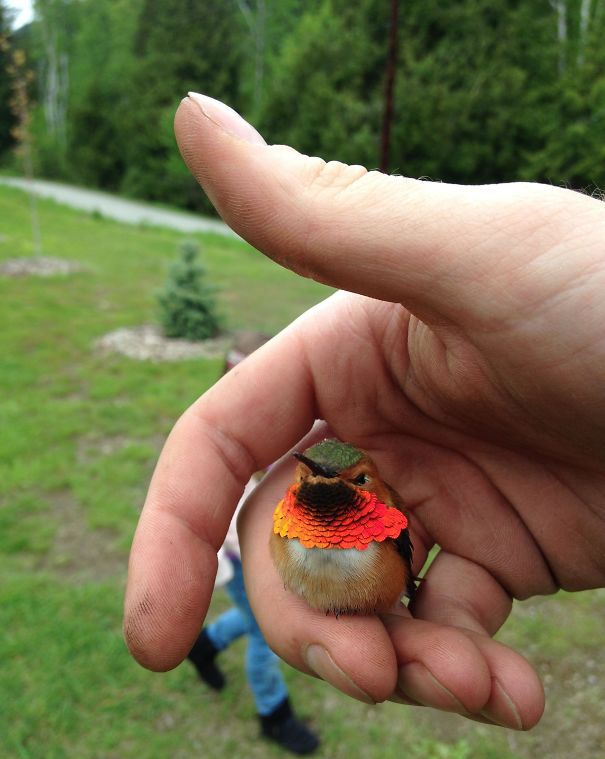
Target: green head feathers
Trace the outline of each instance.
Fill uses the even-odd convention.
[[[312,461],[329,470],[337,472],[343,471],[356,464],[364,455],[361,451],[349,443],[342,442],[334,438],[326,439],[312,446],[305,450],[304,455]]]

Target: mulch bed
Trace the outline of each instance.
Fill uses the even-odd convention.
[[[102,353],[116,353],[136,360],[157,362],[166,361],[178,361],[199,358],[217,358],[225,355],[233,339],[227,336],[203,341],[193,341],[164,337],[159,328],[153,325],[144,325],[130,328],[120,328],[107,334],[95,341],[95,348]]]
[[[0,276],[9,277],[39,276],[46,277],[66,275],[74,272],[81,271],[83,267],[77,262],[52,257],[38,256],[32,256],[30,257],[21,257],[8,259],[0,263]]]

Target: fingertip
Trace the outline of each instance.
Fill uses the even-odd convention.
[[[491,689],[491,676],[484,657],[480,650],[464,631],[419,620],[391,616],[383,618],[393,641],[399,667],[398,691],[404,696],[425,705],[462,714],[478,712],[485,704],[489,697]]]
[[[491,675],[491,686],[489,696],[479,713],[499,725],[518,730],[528,730],[537,724],[543,713],[545,705],[544,691],[540,678],[532,666],[521,654],[486,636],[469,633],[484,656]]]
[[[148,511],[140,521],[131,551],[124,605],[123,633],[127,647],[137,662],[147,669],[160,672],[173,669],[187,656],[201,629],[204,617],[210,602],[217,565],[217,558],[213,547],[192,534],[187,526],[173,515]]]
[[[182,158],[189,169],[220,212],[226,211],[229,204],[229,198],[232,191],[227,189],[229,185],[245,181],[243,169],[251,146],[266,147],[266,142],[254,127],[243,119],[237,112],[225,104],[212,98],[196,93],[191,93],[180,102],[174,117],[174,129],[177,142]]]
[[[232,136],[253,144],[266,145],[265,140],[255,128],[238,114],[233,108],[222,102],[206,95],[194,92],[189,92],[188,97],[199,110],[203,116],[215,126]]]
[[[171,670],[179,664],[184,657],[174,653],[162,645],[161,638],[156,634],[153,624],[149,624],[149,610],[147,602],[135,603],[131,609],[126,609],[124,614],[123,629],[123,637],[128,650],[137,663],[146,669],[156,672],[163,672]]]
[[[517,679],[514,683],[510,683],[510,677],[504,677],[504,683],[498,678],[493,678],[490,696],[484,707],[479,713],[497,725],[520,731],[526,731],[531,729],[539,722],[544,712],[545,704],[544,690],[539,679],[532,670],[528,669],[521,678]]]
[[[201,629],[203,617],[202,610],[182,614],[178,608],[167,609],[167,604],[155,604],[152,594],[146,594],[140,599],[126,600],[123,623],[123,637],[128,650],[137,663],[143,667],[155,672],[164,672],[174,669],[185,659]],[[202,618],[198,621],[198,611]]]

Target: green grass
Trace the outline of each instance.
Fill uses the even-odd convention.
[[[281,752],[259,739],[243,671],[243,642],[233,647],[221,658],[230,683],[220,697],[203,689],[187,665],[162,676],[138,668],[126,652],[121,635],[121,612],[128,548],[148,482],[163,439],[182,410],[218,378],[222,362],[215,360],[154,364],[95,354],[93,340],[118,327],[154,321],[154,290],[162,284],[182,236],[169,230],[127,226],[40,200],[39,206],[45,254],[78,261],[85,268],[75,275],[50,278],[0,278],[0,715],[0,756],[32,759],[77,758],[278,757]],[[324,684],[283,667],[297,710],[311,721],[323,738],[322,756],[427,759],[507,759],[544,756],[595,759],[604,735],[598,715],[602,695],[594,681],[605,674],[601,655],[603,594],[569,594],[522,604],[501,637],[529,655],[547,678],[549,708],[543,723],[529,735],[516,735],[448,715],[389,704],[372,708],[348,699]],[[241,242],[213,235],[198,235],[210,279],[221,287],[220,303],[230,326],[276,331],[329,292],[325,288],[284,271]],[[24,193],[0,186],[0,260],[32,253],[27,199]],[[227,600],[217,592],[211,613],[226,607]]]

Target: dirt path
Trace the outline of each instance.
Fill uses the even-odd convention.
[[[159,208],[147,203],[129,200],[103,192],[42,180],[34,180],[31,184],[24,178],[0,177],[0,183],[25,190],[33,189],[36,195],[52,199],[59,203],[81,210],[92,212],[97,211],[108,218],[131,224],[147,224],[166,227],[182,232],[210,232],[232,237],[238,236],[221,221],[200,216],[190,213]]]

